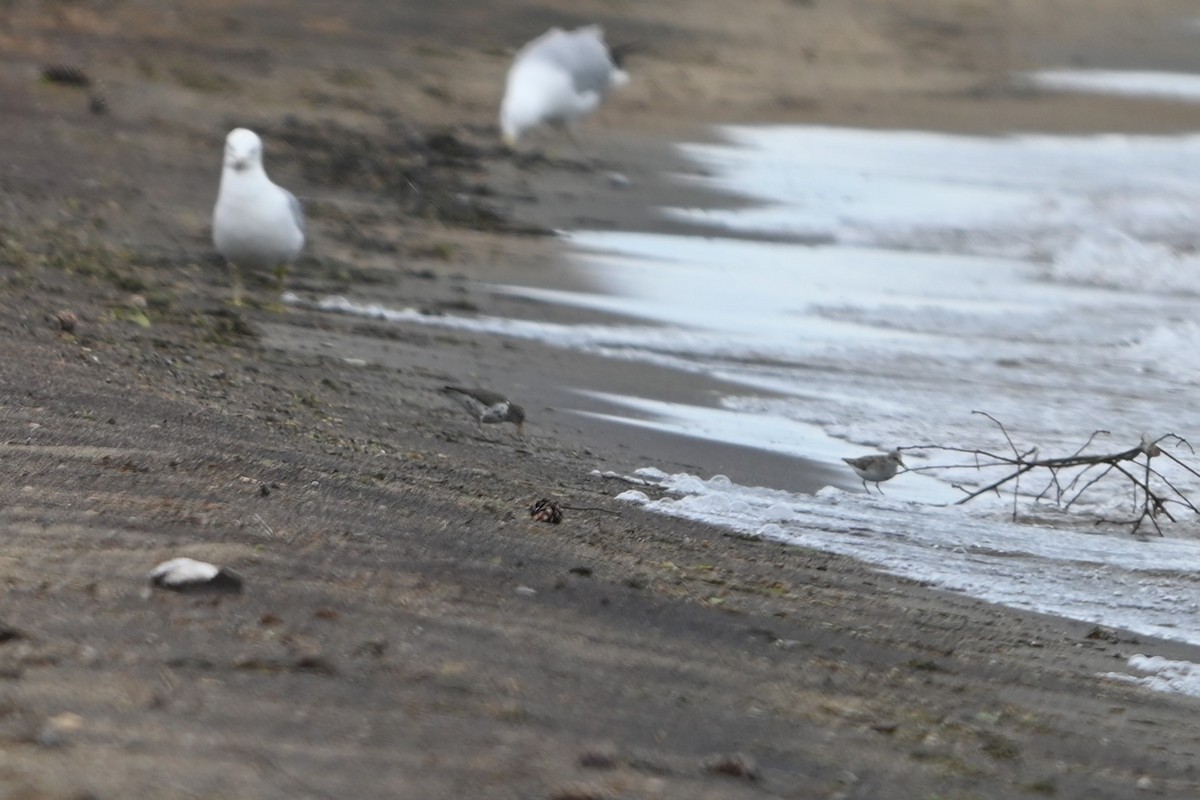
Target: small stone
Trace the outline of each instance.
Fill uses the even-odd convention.
[[[39,746],[46,748],[55,748],[62,747],[65,743],[65,738],[61,732],[49,727],[45,727],[36,734],[35,741]]]
[[[79,731],[83,726],[84,721],[81,716],[72,712],[65,712],[47,720],[43,726],[34,737],[34,741],[39,745],[45,748],[56,748],[64,746],[67,742],[67,735]]]
[[[624,173],[615,172],[609,172],[607,176],[609,184],[612,188],[625,190],[629,188],[633,185],[631,181]]]
[[[613,796],[600,787],[588,784],[571,784],[552,791],[547,800],[608,800]]]
[[[88,75],[80,68],[72,64],[60,63],[55,63],[43,67],[41,75],[46,82],[79,87],[89,87],[92,82]]]
[[[352,653],[357,656],[364,656],[381,657],[387,649],[388,643],[385,639],[375,638],[364,642],[357,646]]]
[[[578,761],[580,767],[595,769],[610,769],[616,766],[618,754],[615,744],[604,742],[590,747],[581,752]]]
[[[307,652],[299,655],[295,660],[294,665],[297,670],[322,674],[327,675],[333,675],[337,673],[336,667],[324,654],[317,652]]]
[[[66,733],[71,733],[82,729],[84,722],[83,718],[78,714],[71,712],[64,712],[48,720],[48,725],[61,732]]]
[[[54,320],[61,331],[68,333],[72,333],[77,327],[79,320],[77,314],[73,311],[64,309],[57,312],[54,316]]]
[[[1136,787],[1138,791],[1152,791],[1155,787],[1154,781],[1148,776],[1141,776],[1136,783]]]
[[[534,596],[537,594],[537,590],[533,588],[524,585],[520,585],[515,590],[517,594],[524,596]]]
[[[758,777],[757,765],[752,757],[746,754],[736,753],[716,754],[705,759],[704,764],[705,770],[711,773],[727,775],[744,778],[751,781],[756,781]]]

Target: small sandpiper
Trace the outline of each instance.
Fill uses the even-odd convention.
[[[863,481],[864,488],[869,494],[868,481],[874,482],[881,493],[880,483],[888,480],[895,476],[899,467],[905,466],[897,449],[884,454],[871,455],[855,458],[842,458]]]
[[[440,390],[458,402],[481,424],[512,422],[516,427],[517,437],[522,436],[525,417],[525,410],[498,392],[480,388],[469,388],[447,385]]]

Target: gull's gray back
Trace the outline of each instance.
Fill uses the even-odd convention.
[[[606,93],[611,86],[615,67],[603,38],[603,31],[599,26],[593,25],[567,32],[556,28],[529,43],[519,55],[517,59],[531,59],[544,61],[562,69],[570,75],[576,92]]]

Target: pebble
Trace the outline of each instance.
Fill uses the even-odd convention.
[[[70,333],[76,329],[79,320],[77,314],[70,310],[65,309],[57,312],[54,316],[55,321],[59,327],[63,332]]]
[[[37,744],[46,748],[56,748],[64,746],[67,742],[67,734],[73,733],[82,729],[85,720],[79,715],[72,712],[65,712],[48,719],[41,729],[34,738]]]
[[[581,752],[578,761],[580,767],[595,769],[610,769],[616,766],[618,754],[617,748],[614,743],[605,742],[590,747]]]
[[[608,800],[613,796],[600,787],[587,784],[574,784],[562,787],[551,792],[548,800]]]
[[[705,770],[711,773],[741,777],[753,781],[758,780],[758,772],[756,763],[752,757],[743,753],[736,752],[732,753],[715,754],[705,759],[704,764]]]
[[[42,67],[42,79],[47,82],[80,87],[88,87],[92,83],[88,75],[80,68],[72,64],[56,63]]]
[[[607,174],[608,181],[610,186],[617,189],[629,189],[632,185],[631,181],[625,174],[618,172],[611,172]]]

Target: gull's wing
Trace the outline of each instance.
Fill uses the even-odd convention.
[[[280,187],[281,191],[283,191],[286,197],[295,223],[301,234],[306,235],[306,223],[302,207],[295,195],[289,191]]]
[[[524,59],[539,60],[551,64],[569,74],[574,88],[578,93],[593,92],[604,94],[613,85],[615,73],[621,73],[613,62],[603,38],[603,29],[598,25],[589,25],[569,32],[554,28],[526,45],[518,54],[517,61]]]

